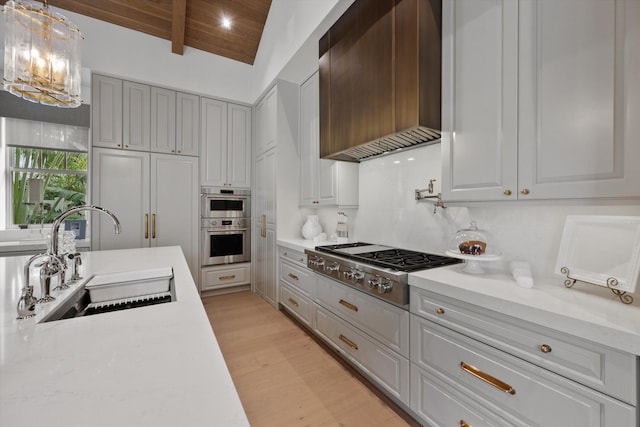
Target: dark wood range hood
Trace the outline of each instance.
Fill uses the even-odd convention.
[[[430,142],[439,142],[441,121],[441,0],[356,0],[319,41],[320,113],[320,158],[357,162],[383,154]]]

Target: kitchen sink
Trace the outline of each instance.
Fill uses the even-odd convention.
[[[172,302],[175,301],[175,286],[173,272],[171,268],[165,269],[142,270],[93,276],[78,288],[61,304],[43,317],[40,323],[98,314]]]

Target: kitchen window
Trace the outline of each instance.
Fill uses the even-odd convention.
[[[6,196],[3,201],[4,206],[0,211],[5,220],[0,222],[6,229],[25,228],[32,224],[42,225],[51,224],[62,212],[71,207],[85,204],[87,199],[88,153],[88,128],[79,127],[17,119],[0,118],[0,136],[4,161],[0,163],[3,167],[2,182]]]

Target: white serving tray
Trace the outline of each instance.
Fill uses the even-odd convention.
[[[160,293],[169,291],[170,285],[170,281],[173,276],[173,271],[171,267],[164,268],[147,269],[96,275],[91,278],[84,287],[89,291],[91,303],[117,300],[134,297]]]
[[[607,216],[569,215],[566,219],[554,273],[564,276],[568,276],[561,271],[563,267],[567,269],[569,278],[619,290],[633,293],[637,287],[640,270],[640,216]],[[611,277],[617,281],[617,286],[608,286],[607,282]]]

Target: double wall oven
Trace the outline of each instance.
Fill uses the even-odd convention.
[[[250,205],[250,190],[212,187],[202,187],[201,192],[201,267],[244,262],[250,261],[251,248]]]

